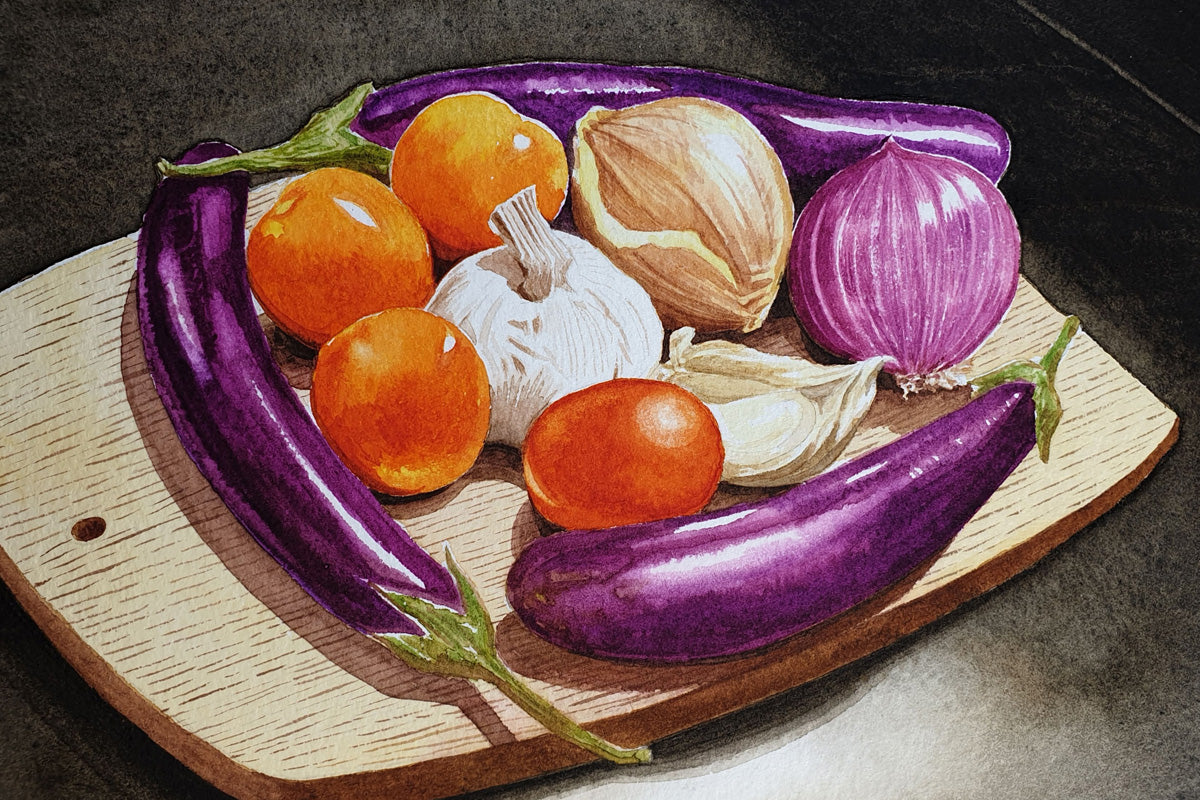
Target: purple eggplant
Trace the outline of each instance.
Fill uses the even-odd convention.
[[[994,182],[999,180],[1009,163],[1010,143],[1006,132],[993,117],[967,108],[893,101],[873,101],[829,98],[752,80],[684,67],[629,66],[559,62],[533,62],[447,71],[415,77],[378,90],[365,83],[336,105],[319,113],[291,140],[267,149],[200,166],[158,164],[164,174],[214,174],[223,169],[266,171],[306,170],[328,165],[352,166],[387,180],[392,148],[416,114],[434,100],[454,92],[485,91],[501,97],[521,113],[544,123],[565,143],[570,143],[576,122],[594,106],[620,108],[668,96],[701,96],[727,105],[743,114],[758,128],[779,155],[796,199],[802,202],[829,176],[876,151],[888,137],[913,150],[955,157],[975,167]]]
[[[139,239],[137,287],[139,325],[150,375],[186,452],[248,532],[324,608],[351,627],[378,640],[408,664],[424,671],[491,682],[549,729],[600,756],[623,763],[649,761],[649,750],[619,748],[579,728],[520,681],[496,656],[492,623],[469,583],[447,552],[447,568],[435,562],[384,510],[371,491],[340,462],[273,361],[269,345],[254,310],[246,273],[244,229],[249,180],[245,171],[213,178],[164,178],[153,193]],[[182,160],[193,163],[237,152],[226,144],[197,145]]]
[[[1052,379],[1063,350],[1079,325],[1073,316],[1042,363],[1020,362],[980,382],[989,389],[963,407],[895,441],[773,497],[699,515],[605,529],[566,531],[535,541],[521,553],[508,574],[507,598],[521,620],[537,635],[572,652],[597,657],[655,663],[677,663],[728,657],[772,645],[845,611],[893,585],[943,549],[1037,444],[1044,458],[1059,415]]]
[[[525,115],[545,123],[563,142],[570,142],[577,121],[593,107],[621,108],[671,96],[697,96],[723,103],[747,117],[767,139],[779,155],[792,186],[814,187],[832,174],[874,152],[889,137],[911,149],[951,156],[970,164],[997,182],[1009,161],[1009,139],[1003,128],[991,117],[967,108],[923,104],[829,98],[762,82],[696,69],[666,66],[634,66],[562,62],[533,62],[463,69],[420,76],[378,90],[368,96],[352,128],[382,147],[393,148],[406,126],[421,109],[441,96],[477,90],[494,94]]]
[[[151,375],[186,451],[208,478],[221,499],[265,550],[288,569],[315,600],[351,627],[365,633],[421,633],[421,628],[372,590],[372,583],[445,605],[462,608],[451,574],[410,539],[365,486],[341,463],[312,422],[296,394],[274,364],[268,343],[255,313],[246,277],[244,231],[249,176],[239,171],[206,182],[167,178],[155,191],[139,238],[138,309],[144,349]],[[233,148],[209,143],[188,153],[195,160],[224,154]]]

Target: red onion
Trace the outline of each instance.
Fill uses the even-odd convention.
[[[877,152],[832,176],[804,207],[796,224],[788,270],[789,291],[797,317],[813,340],[831,353],[857,361],[880,355],[904,392],[937,387],[949,388],[966,382],[960,366],[996,328],[1015,297],[1021,244],[1015,218],[1003,195],[985,175],[957,159],[907,150],[889,139]]]

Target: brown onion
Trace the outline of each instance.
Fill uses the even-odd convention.
[[[754,330],[761,326],[775,297],[785,268],[795,211],[782,164],[766,139],[743,115],[725,105],[697,97],[671,97],[617,110],[594,108],[576,125],[571,200],[576,228],[622,270],[639,282],[648,292],[666,328],[690,326],[699,331]]]

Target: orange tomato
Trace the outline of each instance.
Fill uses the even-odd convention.
[[[430,492],[451,483],[469,469],[481,451],[488,428],[490,409],[489,385],[485,367],[470,341],[456,326],[422,309],[394,308],[360,319],[330,339],[317,354],[310,397],[314,418],[334,451],[356,476],[377,492],[398,496]]]
[[[414,211],[429,235],[435,256],[448,262],[502,243],[487,225],[494,207],[528,186],[535,185],[539,210],[548,221],[554,218],[564,201],[569,176],[564,146],[546,125],[521,115],[500,98],[480,91],[445,96],[421,110],[402,134],[394,150],[391,168],[391,186],[396,195]]]
[[[696,396],[681,387],[664,382],[644,379],[613,379],[567,395],[554,402],[534,421],[523,446],[523,469],[528,492],[535,509],[548,520],[565,528],[597,528],[655,520],[699,511],[712,498],[720,479],[725,454],[714,415]]]
[[[355,320],[393,306],[423,306],[434,291],[432,259],[427,239],[414,214],[382,183],[362,173],[342,168],[321,168],[288,183],[273,206],[251,230],[246,253],[250,286],[268,316],[283,330],[308,345],[316,348]]]

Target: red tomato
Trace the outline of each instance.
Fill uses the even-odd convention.
[[[532,425],[523,446],[523,468],[528,492],[535,509],[551,522],[566,528],[597,528],[655,520],[700,511],[713,495],[721,477],[724,452],[717,423],[711,411],[693,394],[671,383],[642,379],[613,379],[565,396],[551,404]]]

